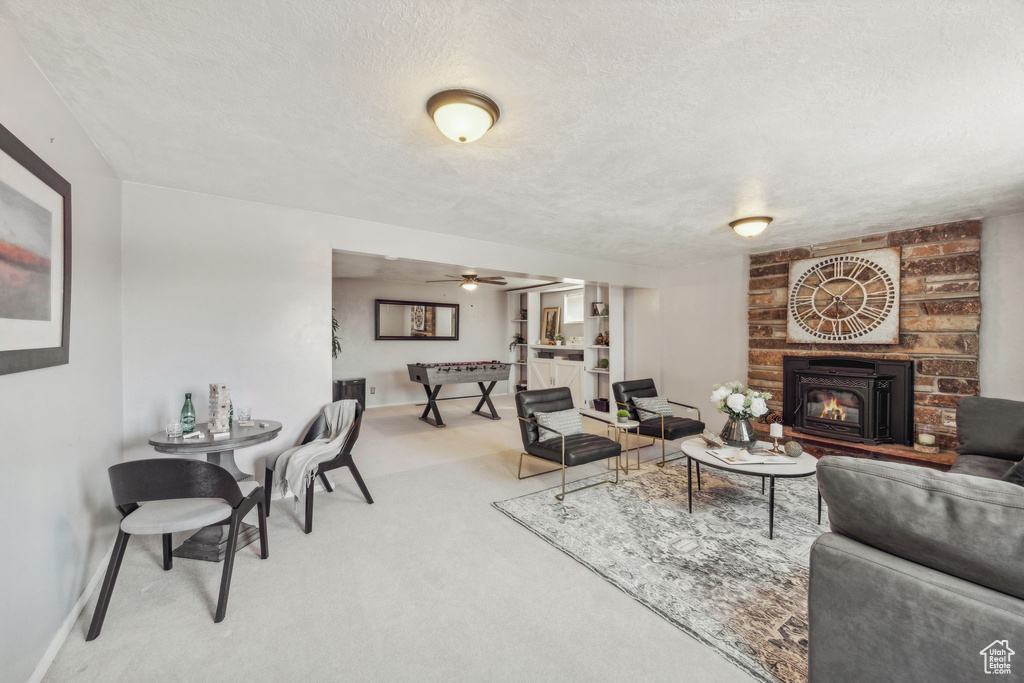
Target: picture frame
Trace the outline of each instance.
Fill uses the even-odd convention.
[[[72,211],[70,183],[5,127],[0,124],[0,375],[11,374],[69,363],[72,256]]]
[[[599,301],[593,301],[592,304],[591,317],[601,317],[601,312],[604,306],[604,303]]]
[[[555,337],[560,332],[560,319],[561,307],[548,307],[543,309],[542,314],[542,321],[541,336],[544,343],[554,343]]]

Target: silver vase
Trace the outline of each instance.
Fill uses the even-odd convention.
[[[751,424],[748,419],[738,419],[730,416],[727,421],[720,434],[721,438],[730,446],[741,448],[752,446],[756,443],[756,438]]]

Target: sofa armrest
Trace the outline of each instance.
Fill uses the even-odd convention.
[[[1007,482],[942,472],[912,465],[853,458],[831,456],[820,459],[817,469],[818,489],[828,505],[830,523],[833,531],[909,561],[1024,599],[1024,487]]]

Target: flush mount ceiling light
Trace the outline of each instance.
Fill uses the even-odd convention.
[[[476,280],[467,280],[462,282],[460,286],[464,289],[471,291],[476,289],[478,287]]]
[[[499,109],[495,102],[485,95],[469,90],[459,89],[441,91],[431,96],[426,105],[427,111],[440,131],[448,138],[459,143],[473,142],[483,136],[497,121],[500,115]]]
[[[739,235],[745,237],[753,237],[763,232],[773,220],[772,217],[762,216],[738,219],[729,223],[730,227]]]

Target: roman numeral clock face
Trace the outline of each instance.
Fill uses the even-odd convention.
[[[790,267],[790,280],[787,322],[787,337],[791,343],[869,343],[894,344],[899,342],[899,281],[900,249],[895,247],[793,262]]]

